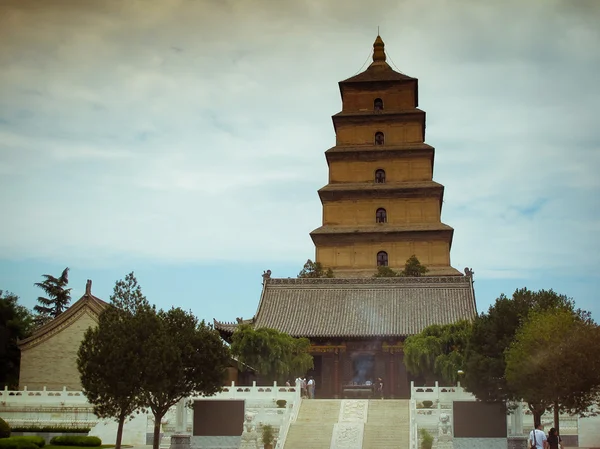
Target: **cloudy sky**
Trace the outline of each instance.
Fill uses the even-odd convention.
[[[600,121],[597,110],[600,104],[600,2],[595,0],[464,1],[332,0],[0,0],[0,15],[0,288],[14,292],[31,308],[40,292],[33,286],[44,272],[56,275],[69,265],[74,298],[81,296],[87,278],[94,280],[93,293],[107,301],[115,281],[133,269],[150,301],[162,307],[180,305],[207,319],[232,320],[253,315],[258,303],[262,270],[271,269],[276,277],[295,276],[315,250],[308,233],[321,224],[321,206],[316,191],[328,181],[324,151],[334,145],[335,137],[330,117],[342,108],[337,82],[358,73],[369,55],[379,25],[390,63],[419,80],[420,107],[427,112],[427,142],[436,148],[434,179],[446,186],[443,221],[455,228],[451,262],[456,268],[473,267],[479,311],[484,311],[501,292],[509,294],[519,287],[550,288],[569,295],[600,320],[600,239]]]

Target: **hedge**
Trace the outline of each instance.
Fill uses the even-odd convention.
[[[2,439],[10,437],[11,429],[7,422],[0,418],[0,439]]]
[[[37,436],[15,436],[7,438],[0,439],[0,449],[37,449],[41,448],[45,445],[45,441],[43,437]]]
[[[0,449],[40,449],[35,443],[26,441],[16,441],[9,438],[0,439]]]
[[[101,446],[102,442],[100,438],[91,436],[55,436],[50,441],[50,445],[67,446],[94,447]]]

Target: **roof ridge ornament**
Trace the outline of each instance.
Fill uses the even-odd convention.
[[[379,34],[378,34],[375,41],[373,45],[373,62],[379,62],[377,61],[385,62],[386,60],[385,50],[384,49],[385,45],[382,39]]]
[[[86,283],[85,294],[86,295],[91,296],[91,294],[92,280],[90,280],[88,279]]]

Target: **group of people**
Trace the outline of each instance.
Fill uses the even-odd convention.
[[[544,432],[544,427],[542,423],[535,425],[535,429],[530,432],[529,439],[529,447],[532,449],[562,449],[562,440],[558,434],[555,428],[551,428],[547,436]]]
[[[296,385],[300,384],[301,391],[301,395],[303,398],[314,399],[315,397],[315,390],[316,384],[315,380],[312,376],[308,378],[308,382],[304,376],[302,377],[298,377],[295,381]],[[289,381],[285,383],[290,387],[290,383]]]

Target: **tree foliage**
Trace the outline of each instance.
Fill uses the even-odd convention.
[[[430,379],[436,377],[453,384],[457,381],[458,371],[464,367],[464,356],[472,325],[470,321],[465,320],[453,324],[428,326],[419,334],[406,338],[404,345],[404,363],[410,373]]]
[[[333,272],[331,268],[325,270],[320,262],[313,262],[312,260],[308,259],[303,268],[300,272],[297,277],[300,278],[333,278],[334,276]]]
[[[77,363],[81,377],[82,389],[88,400],[94,406],[94,413],[101,418],[115,418],[118,422],[116,449],[120,449],[124,421],[143,405],[143,398],[141,394],[141,386],[147,372],[152,369],[150,348],[147,343],[152,337],[157,321],[155,312],[143,294],[134,274],[130,273],[124,279],[116,282],[108,307],[100,314],[98,326],[87,330],[79,349]]]
[[[281,380],[288,377],[295,377],[304,373],[313,367],[313,357],[309,354],[310,342],[307,338],[295,338],[273,329],[265,328],[254,329],[251,325],[240,325],[232,335],[231,351],[241,364],[256,370],[260,374],[275,380]]]
[[[387,266],[378,266],[377,268],[377,272],[372,276],[376,278],[385,277],[397,277],[401,274],[395,271],[391,268]]]
[[[571,311],[584,319],[590,315],[586,312],[576,310],[572,300],[551,290],[541,290],[536,292],[523,288],[515,291],[511,298],[501,295],[489,309],[487,313],[483,313],[474,321],[465,356],[464,381],[466,389],[474,394],[480,400],[490,402],[519,400],[519,394],[507,384],[505,374],[506,367],[505,354],[513,341],[518,330],[532,312],[560,309]],[[534,403],[530,405],[534,418],[538,418],[544,410],[537,409]]]
[[[144,405],[150,408],[154,416],[154,449],[159,448],[160,423],[167,411],[179,401],[188,397],[194,393],[210,396],[221,390],[225,379],[226,368],[230,359],[229,352],[218,333],[203,321],[199,323],[194,315],[179,308],[173,308],[166,312],[161,310],[156,315],[157,321],[148,343],[152,369],[146,372],[141,385],[141,395]]]
[[[30,311],[23,306],[18,304],[19,297],[11,293],[0,290],[0,365],[2,368],[0,371],[0,386],[7,386],[11,389],[15,389],[18,387],[20,364],[20,351],[17,344],[18,340],[29,336],[33,326],[33,317]]]
[[[413,255],[406,261],[404,269],[400,273],[401,276],[412,277],[419,277],[427,273],[429,270],[426,266],[422,265],[416,255]]]
[[[47,274],[42,275],[44,281],[33,284],[44,291],[47,297],[38,296],[37,300],[39,304],[33,307],[36,314],[35,321],[38,326],[44,324],[50,320],[57,317],[67,309],[71,298],[71,288],[67,288],[69,268],[67,266],[63,271],[59,277],[57,277]]]
[[[590,320],[582,318],[571,310],[559,308],[533,312],[517,332],[513,341],[506,353],[506,382],[511,391],[538,410],[554,409],[555,427],[559,428],[558,417],[560,411],[572,414],[584,414],[597,400],[600,393],[600,331],[598,326]]]

